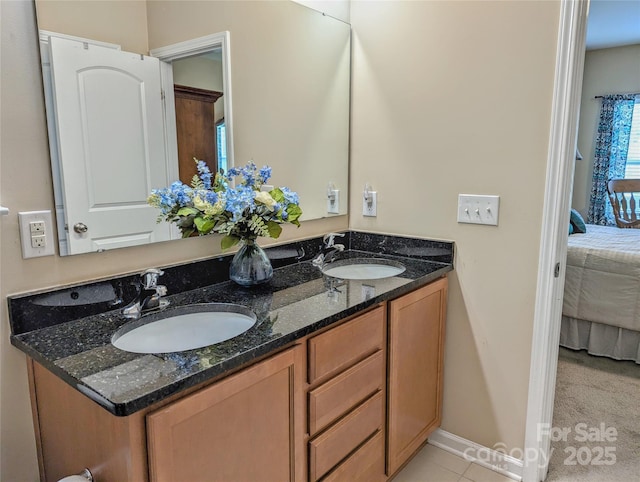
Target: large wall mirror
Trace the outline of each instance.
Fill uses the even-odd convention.
[[[171,226],[155,224],[157,213],[143,202],[151,188],[166,186],[175,179],[188,180],[191,157],[205,158],[213,169],[223,169],[252,160],[259,166],[267,164],[273,168],[272,184],[290,187],[299,193],[304,214],[302,221],[347,213],[349,123],[350,25],[289,0],[268,1],[172,0],[36,0],[45,83],[53,173],[61,254],[84,253],[174,239],[180,236]],[[88,52],[99,52],[105,66],[115,57],[137,68],[158,62],[159,86],[153,79],[127,91],[128,83],[140,82],[144,72],[117,76],[126,70],[109,67],[109,75],[83,84],[81,116],[61,113],[79,94],[55,91],[60,85],[73,84],[72,78],[65,79],[63,66],[89,73],[84,64],[67,66],[68,58],[82,57]],[[65,186],[79,187],[93,217],[82,220],[73,213],[74,199],[65,199]],[[205,109],[206,127],[184,126],[182,109]],[[71,135],[78,145],[70,150],[83,163],[65,169],[65,152],[60,145]],[[141,91],[147,93],[157,89],[164,102],[161,112],[141,101]],[[340,203],[336,213],[328,213],[327,190],[331,184],[340,190]],[[132,219],[137,231],[121,233],[123,220]],[[109,132],[103,140],[96,140],[85,132]],[[210,134],[205,140],[192,138],[197,131]],[[136,154],[136,162],[125,161],[132,151]],[[166,103],[171,104],[173,114],[167,116]],[[155,158],[162,158],[164,163],[152,164]],[[90,118],[92,130],[85,129]]]

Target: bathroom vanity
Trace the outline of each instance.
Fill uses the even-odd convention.
[[[258,321],[248,332],[217,345],[179,353],[143,354],[125,352],[110,345],[111,334],[126,322],[119,309],[63,321],[70,313],[49,317],[42,310],[43,325],[32,330],[36,304],[53,293],[37,293],[10,298],[14,345],[27,353],[36,436],[42,481],[50,482],[88,467],[98,482],[191,481],[235,480],[240,481],[384,481],[394,475],[424,443],[441,421],[444,328],[447,293],[446,273],[452,269],[453,245],[449,243],[349,232],[341,258],[373,257],[402,264],[407,269],[399,275],[375,280],[346,280],[325,276],[310,261],[321,245],[316,239],[272,249],[273,260],[286,258],[268,285],[247,289],[222,281],[169,295],[172,306],[217,302],[244,304],[256,313]],[[67,289],[83,295],[81,287]]]

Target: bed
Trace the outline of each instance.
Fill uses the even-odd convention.
[[[585,349],[593,355],[605,356],[618,360],[633,360],[640,365],[640,229],[624,229],[613,226],[586,225],[586,233],[569,235],[566,273],[560,341],[560,345],[572,349]]]

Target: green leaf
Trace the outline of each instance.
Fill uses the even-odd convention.
[[[191,228],[187,228],[189,229],[183,229],[181,230],[182,236],[182,238],[187,238],[191,236],[195,231],[195,229]]]
[[[177,215],[179,216],[183,216],[196,215],[200,213],[200,211],[192,207],[184,207],[179,210],[178,209]]]
[[[284,194],[280,188],[273,188],[269,193],[275,201],[279,203],[284,201],[285,199]]]
[[[268,221],[267,223],[267,227],[269,234],[270,237],[276,239],[279,237],[282,231],[282,227],[277,222],[273,221]]]
[[[230,235],[225,235],[221,240],[221,248],[224,250],[228,249],[236,245],[240,240],[241,239],[236,236]]]
[[[298,218],[302,215],[302,210],[299,206],[291,204],[287,207],[287,215],[288,213],[287,221],[298,226],[299,226]]]
[[[215,224],[215,221],[210,219],[205,219],[201,217],[197,217],[194,219],[194,223],[197,229],[200,234],[208,234],[213,228]]]
[[[256,235],[266,237],[270,236],[268,227],[263,219],[258,215],[254,214],[247,224],[248,228]]]

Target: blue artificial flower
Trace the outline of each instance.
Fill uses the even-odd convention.
[[[150,203],[160,209],[163,215],[165,215],[172,211],[175,206],[175,199],[170,193],[168,188],[164,188],[160,189],[152,189],[151,194],[149,198],[151,200]]]
[[[265,165],[260,169],[259,173],[261,180],[263,184],[267,182],[271,176],[271,171],[272,171],[271,167]]]
[[[255,178],[257,167],[253,161],[249,161],[245,167],[240,169],[241,174],[244,179],[243,184],[245,186],[254,186],[255,182]]]
[[[284,222],[288,218],[288,214],[286,210],[283,210],[281,216],[281,217]]]
[[[218,200],[218,197],[216,193],[212,191],[206,191],[206,192],[203,197],[203,199],[211,204],[215,204]]]
[[[233,180],[233,178],[239,175],[240,175],[240,171],[237,168],[233,167],[229,169],[225,177],[229,181]]]
[[[191,197],[192,189],[188,186],[179,181],[176,181],[171,184],[169,189],[171,194],[174,198],[176,203],[182,205],[187,204],[191,201]]]
[[[225,210],[230,212],[232,215],[232,221],[238,221],[242,216],[245,209],[251,210],[255,207],[254,196],[254,191],[251,187],[242,185],[237,187],[234,189],[230,189],[226,191],[226,201]]]
[[[284,196],[286,202],[290,204],[294,204],[298,205],[299,203],[299,197],[297,193],[293,191],[286,187],[282,187],[281,190]]]
[[[212,174],[209,168],[205,162],[200,159],[197,163],[197,168],[199,176],[202,181],[204,185],[205,189],[211,189],[212,184]]]

